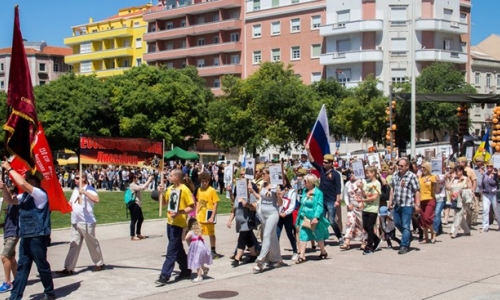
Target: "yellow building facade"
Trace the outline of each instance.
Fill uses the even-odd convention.
[[[143,36],[147,28],[147,23],[143,21],[143,12],[152,8],[152,4],[146,4],[141,6],[124,8],[119,10],[118,14],[109,18],[99,21],[94,22],[93,18],[89,18],[89,23],[72,27],[72,36],[64,39],[64,44],[73,49],[73,54],[65,57],[65,63],[73,66],[74,73],[84,75],[95,74],[99,78],[104,78],[122,73],[129,68],[142,64],[142,58],[147,48],[143,40]]]

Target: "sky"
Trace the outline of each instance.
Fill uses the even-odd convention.
[[[90,16],[96,21],[115,15],[120,7],[122,8],[149,3],[149,0],[84,0],[76,1],[46,0],[42,1],[32,0],[0,0],[0,48],[11,47],[12,39],[14,7],[18,3],[20,10],[20,19],[23,38],[32,41],[44,41],[51,46],[64,46],[64,39],[72,34],[71,27],[88,23]],[[500,0],[472,0],[472,22],[471,31],[472,45],[476,45],[493,33],[500,34],[500,30],[496,19],[500,10]],[[157,0],[153,0],[153,4],[157,4]]]

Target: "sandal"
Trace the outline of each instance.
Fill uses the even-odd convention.
[[[296,264],[300,264],[306,262],[306,259],[301,257],[299,257],[296,262]]]
[[[350,249],[350,245],[349,244],[345,244],[339,247],[341,250],[349,250]]]
[[[326,251],[325,253],[321,253],[319,256],[319,258],[320,260],[325,259],[328,257],[328,253]]]
[[[259,273],[261,273],[263,270],[263,264],[259,262],[260,263],[256,263],[258,264],[254,266],[253,269],[254,274]]]

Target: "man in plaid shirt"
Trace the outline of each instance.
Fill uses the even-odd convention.
[[[411,239],[411,232],[410,228],[414,207],[416,213],[420,213],[420,188],[417,176],[409,170],[409,161],[405,158],[401,158],[398,162],[398,172],[394,172],[391,182],[391,189],[389,203],[389,207],[394,208],[394,221],[395,225],[402,234],[401,246],[398,254],[403,254],[408,253]]]

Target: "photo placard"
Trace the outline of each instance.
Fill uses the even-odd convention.
[[[443,173],[443,159],[441,158],[432,158],[431,161],[431,174],[440,175],[444,174]]]
[[[248,201],[248,195],[247,180],[245,179],[239,179],[237,180],[236,181],[236,193],[237,197],[236,201],[238,201],[239,198],[243,198],[246,201]]]
[[[466,150],[466,157],[468,161],[472,161],[473,155],[473,147],[467,147]]]
[[[271,185],[278,185],[283,184],[283,170],[281,165],[272,165],[274,166],[269,166],[270,181]]]
[[[171,188],[170,195],[168,201],[168,212],[173,212],[177,213],[178,211],[180,201],[180,197],[181,191],[178,189]]]
[[[352,168],[356,179],[365,179],[365,174],[363,162],[362,160],[356,160],[352,162]]]
[[[494,168],[500,168],[500,155],[496,154],[494,154],[491,158],[491,159],[493,162]]]
[[[254,179],[255,169],[255,159],[251,158],[253,159],[249,159],[246,161],[245,172],[245,179],[249,179],[253,180]]]

